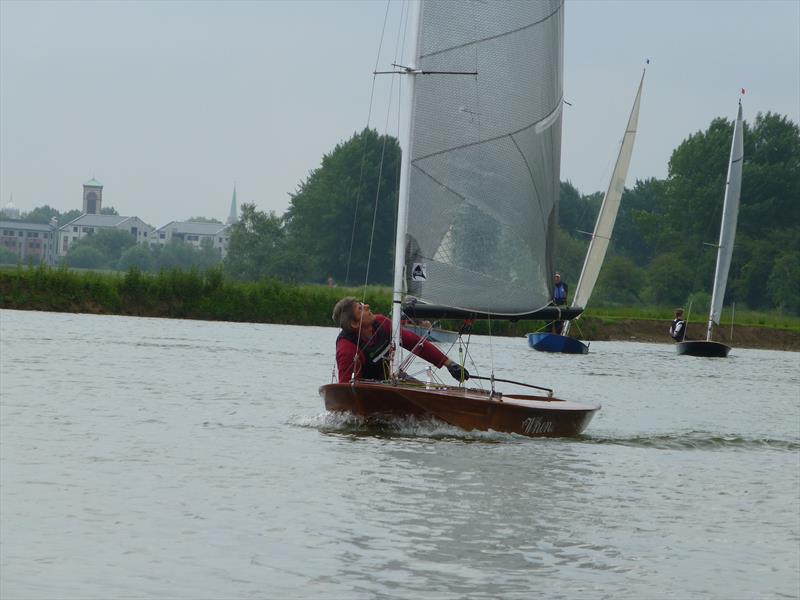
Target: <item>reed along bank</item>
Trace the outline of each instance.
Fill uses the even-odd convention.
[[[45,311],[299,325],[332,326],[331,312],[336,300],[348,295],[364,298],[376,312],[390,314],[391,291],[382,286],[350,288],[295,284],[272,280],[248,283],[228,281],[219,269],[202,272],[175,270],[146,274],[134,269],[124,273],[81,272],[42,266],[34,268],[20,267],[0,271],[0,308]],[[590,308],[571,331],[574,336],[589,341],[627,341],[672,343],[666,332],[672,315],[669,308],[647,310]],[[800,351],[800,318],[750,313],[743,313],[732,325],[724,320],[714,336],[719,341],[741,347]],[[519,336],[546,328],[547,324],[539,321],[475,321],[473,333],[501,336]],[[705,315],[697,312],[690,316],[688,335],[690,339],[705,339]],[[455,321],[442,321],[444,328],[458,329],[462,323]]]

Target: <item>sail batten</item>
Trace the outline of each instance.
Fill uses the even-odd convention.
[[[550,259],[560,174],[561,110],[563,99],[563,0],[540,2],[422,2],[416,68],[422,71],[476,72],[476,76],[450,75],[415,76],[412,131],[409,151],[408,222],[405,250],[406,289],[413,298],[425,303],[499,315],[527,314],[545,306],[549,300]]]

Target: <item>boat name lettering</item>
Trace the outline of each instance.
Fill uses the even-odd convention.
[[[523,421],[522,426],[523,433],[527,435],[539,433],[549,433],[553,431],[553,423],[549,420],[537,416],[528,418]]]

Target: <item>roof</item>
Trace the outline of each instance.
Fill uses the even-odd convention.
[[[74,226],[109,227],[117,227],[126,221],[136,219],[137,217],[124,216],[118,215],[94,214],[84,214],[62,226],[62,228]]]
[[[49,224],[36,223],[11,220],[0,220],[0,229],[12,229],[34,231],[51,231],[52,229]]]
[[[225,230],[229,228],[229,225],[220,223],[199,222],[183,221],[185,222],[173,221],[161,227],[156,231],[162,231],[171,230],[175,233],[182,234],[205,235],[216,235],[221,233]]]
[[[103,184],[98,181],[97,181],[94,177],[82,185],[85,185],[83,186],[96,187],[103,187]]]

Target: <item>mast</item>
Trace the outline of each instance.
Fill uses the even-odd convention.
[[[743,163],[743,135],[741,98],[740,97],[737,117],[734,128],[723,208],[712,297],[707,329],[707,341],[711,341],[713,324],[719,324],[732,254],[737,223],[741,188],[741,182]]]
[[[391,374],[393,378],[398,375],[400,361],[397,354],[402,347],[401,339],[402,301],[405,277],[405,257],[410,175],[410,166],[411,144],[414,122],[415,79],[418,72],[419,42],[419,32],[422,9],[420,0],[412,0],[409,4],[411,31],[410,47],[413,53],[405,72],[409,75],[406,96],[406,112],[408,118],[401,142],[401,166],[395,250],[392,314],[392,338],[395,351],[391,358]]]
[[[638,125],[639,110],[644,77],[647,69],[643,71],[612,175],[600,209],[579,280],[575,290],[571,306],[585,308],[593,291],[608,248],[620,204],[631,159]],[[570,323],[568,320],[563,329],[563,335],[567,335]]]

